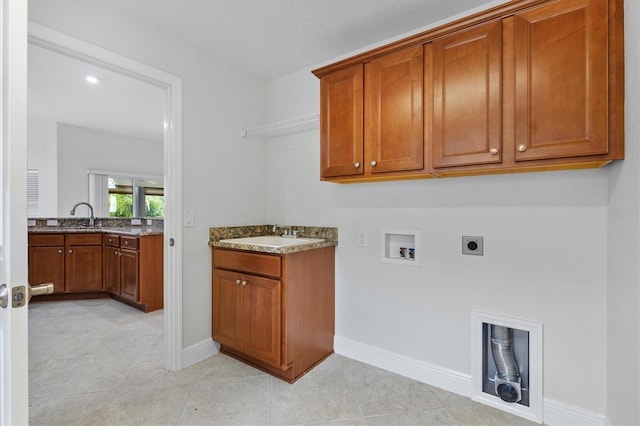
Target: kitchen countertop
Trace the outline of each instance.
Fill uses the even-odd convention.
[[[27,228],[29,233],[110,233],[122,235],[135,236],[162,235],[164,230],[151,227],[117,227],[113,228],[101,227],[58,227],[54,226],[44,227],[36,226]]]
[[[284,226],[292,231],[295,230],[300,238],[306,238],[321,239],[324,241],[318,242],[312,242],[280,247],[272,247],[261,245],[254,245],[243,242],[220,241],[231,239],[270,235],[282,235],[282,228],[278,228],[274,234],[273,225],[253,225],[251,226],[219,227],[209,229],[209,246],[214,247],[277,254],[286,254],[334,246],[338,245],[338,233],[337,228],[331,227]]]

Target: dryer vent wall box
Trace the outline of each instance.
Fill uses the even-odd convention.
[[[387,263],[392,263],[410,266],[420,266],[420,258],[421,254],[420,245],[420,230],[412,229],[387,229],[383,228],[381,231],[381,261]]]

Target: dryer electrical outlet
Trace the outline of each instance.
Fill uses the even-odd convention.
[[[483,256],[483,236],[462,236],[462,254],[469,255],[478,255]]]

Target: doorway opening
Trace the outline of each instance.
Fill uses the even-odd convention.
[[[164,341],[164,368],[173,371],[182,369],[182,252],[181,248],[182,238],[181,220],[182,198],[180,189],[182,185],[182,142],[181,135],[182,83],[180,78],[119,55],[107,50],[33,22],[28,22],[29,46],[34,46],[67,56],[153,86],[162,90],[164,101],[164,116],[161,124],[162,144],[164,215],[164,240],[163,244],[164,264],[163,276],[164,300],[164,317],[163,321]]]

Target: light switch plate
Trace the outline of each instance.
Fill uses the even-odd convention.
[[[483,256],[483,236],[462,236],[462,254],[469,255],[476,255]]]
[[[358,246],[361,247],[367,247],[368,245],[368,232],[364,231],[360,231],[358,234]]]
[[[194,211],[191,209],[186,209],[185,211],[184,209],[183,226],[186,227],[194,227]]]

